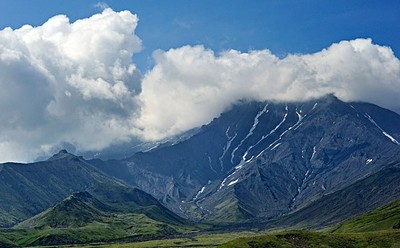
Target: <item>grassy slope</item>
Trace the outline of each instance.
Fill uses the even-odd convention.
[[[304,231],[289,231],[287,232],[283,232],[273,233],[255,237],[241,238],[231,241],[221,246],[223,248],[256,248],[261,247],[288,248],[329,247],[334,248],[351,248],[372,247],[376,248],[381,247],[400,247],[400,232],[398,231],[350,234],[336,234],[320,232]]]
[[[389,204],[370,212],[353,218],[346,221],[332,231],[336,233],[353,232],[361,232],[378,231],[396,229],[400,230],[400,199]]]
[[[26,164],[7,163],[1,165],[0,176],[0,227],[10,227],[21,221],[31,217],[53,206],[72,193],[82,191],[88,188],[97,188],[101,182],[110,181],[107,177],[77,157],[65,153],[46,161],[36,163]]]
[[[241,222],[244,220],[251,218],[252,216],[248,213],[240,206],[239,201],[234,197],[230,197],[232,198],[227,198],[227,199],[216,206],[214,210],[213,217],[209,219],[210,222],[220,224],[236,223]]]
[[[240,237],[252,236],[256,234],[252,232],[230,232],[232,233],[204,234],[194,234],[183,237],[167,239],[162,239],[136,242],[134,243],[113,243],[89,245],[82,245],[77,247],[88,248],[128,248],[133,247],[137,248],[164,247],[169,247],[167,248],[176,247],[215,247],[222,244],[237,238]]]
[[[130,243],[125,243],[121,242],[113,243],[90,245],[75,246],[73,247],[94,248],[96,247],[101,248],[105,247],[116,248],[122,248],[135,247],[140,248],[163,247],[210,247],[233,248],[265,248],[269,247],[278,248],[317,248],[321,247],[340,248],[362,248],[369,247],[373,248],[388,247],[400,247],[400,231],[382,232],[354,233],[347,233],[335,234],[323,232],[301,231],[289,231],[287,232],[278,232],[255,236],[255,233],[236,233],[214,234],[202,234],[185,237],[170,239],[163,239]]]
[[[144,214],[154,220],[167,223],[174,225],[188,225],[192,223],[180,217],[162,205],[152,196],[140,190],[128,187],[124,185],[114,184],[116,183],[110,184],[109,183],[90,191],[90,193],[103,203],[105,203],[112,208],[114,212]]]
[[[9,163],[0,165],[0,227],[11,227],[18,223],[42,212],[60,202],[68,196],[75,192],[87,191],[103,202],[107,202],[119,211],[129,212],[133,209],[136,211],[147,214],[150,218],[165,222],[177,224],[182,224],[184,220],[171,212],[160,204],[154,198],[140,190],[130,188],[124,184],[110,177],[105,175],[78,157],[64,152],[60,152],[47,161],[29,164],[23,164]]]
[[[0,245],[2,240],[16,244],[20,246],[59,245],[64,244],[79,244],[103,242],[129,242],[153,239],[161,238],[182,233],[187,233],[195,230],[195,228],[171,225],[156,221],[143,214],[133,214],[115,214],[101,217],[99,220],[80,227],[75,227],[55,228],[45,227],[38,229],[21,229],[9,230],[0,234]]]
[[[3,235],[8,239],[21,246],[44,245],[74,244],[78,244],[98,242],[118,242],[137,241],[149,239],[161,238],[168,235],[186,231],[183,227],[178,227],[172,226],[159,222],[153,220],[142,214],[121,214],[103,218],[99,222],[93,222],[87,225],[81,227],[67,228],[52,228],[30,229],[18,229]]]
[[[87,192],[77,193],[72,195],[52,208],[38,215],[19,224],[13,232],[4,233],[5,238],[21,246],[44,245],[73,244],[100,242],[120,242],[144,240],[164,237],[197,230],[196,227],[190,227],[187,222],[165,210],[154,198],[140,191],[128,188],[120,188],[118,191],[114,192],[112,185],[103,191],[116,193],[111,196],[106,194],[101,196],[102,202]],[[96,193],[99,195],[99,188]]]
[[[3,247],[5,248],[16,247],[16,244],[11,241],[2,234],[0,234],[0,247],[3,248]]]
[[[247,237],[256,233],[237,233],[189,235],[181,238],[156,240],[142,242],[128,243],[122,243],[130,240],[128,239],[114,240],[119,243],[91,246],[89,245],[80,247],[111,247],[115,248],[136,247],[214,247],[219,244],[222,247],[273,247],[277,248],[282,247],[294,247],[298,248],[315,247],[336,247],[340,248],[345,247],[351,248],[372,247],[400,247],[400,229],[393,228],[400,219],[400,199],[361,216],[346,221],[332,232],[293,231],[275,232],[257,236]],[[94,237],[105,230],[102,230],[97,233],[92,229],[82,228],[78,230],[83,233],[91,230],[90,235]],[[153,223],[148,223],[149,225],[143,230],[151,230],[154,227]],[[141,216],[145,219],[138,221],[132,221],[132,223],[142,223],[146,222],[145,216]],[[123,229],[110,226],[111,230],[117,231]],[[25,232],[22,236],[28,237],[33,235]],[[245,237],[228,242],[228,241],[241,236]],[[116,233],[108,233],[115,237]],[[126,220],[126,216],[121,216],[121,218]],[[113,221],[118,222],[117,216]],[[229,243],[221,245],[224,241]],[[77,233],[73,233],[76,238]],[[353,232],[359,231],[358,234]],[[138,230],[138,226],[134,229]]]
[[[81,192],[73,194],[55,206],[45,211],[34,217],[24,221],[15,226],[15,228],[58,228],[77,227],[81,227],[95,221],[99,221],[106,216],[105,212],[110,211],[107,206],[99,201],[87,192]]]
[[[103,174],[79,158],[65,152],[61,152],[47,161],[30,164],[3,164],[0,173],[0,202],[2,202],[0,213],[4,218],[0,220],[0,226],[6,226],[36,214],[33,218],[26,220],[13,230],[0,229],[0,247],[11,247],[11,242],[20,246],[35,245],[119,241],[141,240],[188,232],[198,229],[189,222],[175,214],[160,204],[155,198],[140,190],[131,188],[120,182]],[[78,192],[69,197],[64,199],[73,192]]]
[[[291,231],[271,233],[256,237],[250,237],[237,239],[221,246],[226,248],[243,247],[250,247],[254,248],[259,247],[289,247],[339,247],[337,248],[346,247],[350,248],[367,247],[400,247],[400,199],[362,215],[350,219],[344,222],[337,227],[330,231],[323,232],[301,231]]]

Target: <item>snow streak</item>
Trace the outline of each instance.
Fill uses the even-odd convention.
[[[286,133],[293,129],[296,129],[299,125],[301,122],[303,118],[300,114],[300,112],[299,114],[296,108],[296,112],[298,116],[298,120],[294,125],[290,127],[286,130],[280,134],[279,138],[273,142],[265,149],[256,156],[257,159],[263,153],[267,150],[276,145],[276,143],[278,143]],[[286,105],[286,110],[288,114],[288,108]],[[275,146],[274,148],[276,148]]]
[[[193,197],[193,201],[197,200],[198,197],[204,192],[205,188],[205,186],[203,186],[199,192],[198,190],[198,192],[194,198]]]
[[[217,173],[215,169],[213,168],[212,164],[212,160],[210,156],[208,156],[208,160],[210,169],[214,172]]]
[[[259,118],[265,113],[268,113],[269,111],[268,109],[267,111],[268,104],[266,104],[264,108],[262,110],[258,112],[254,119],[253,124],[248,133],[245,137],[246,138],[242,139],[238,146],[232,151],[231,156],[231,161],[232,165],[234,162],[233,162],[235,155],[236,151],[243,145],[244,141],[246,141],[253,133],[257,126],[259,122]]]
[[[228,150],[229,150],[232,142],[236,137],[237,135],[237,133],[232,137],[229,136],[229,133],[230,127],[228,127],[225,133],[225,134],[228,139],[227,144],[224,146],[222,155],[219,158],[221,169],[222,172],[224,170],[223,159],[223,158]]]
[[[384,135],[388,138],[394,143],[398,145],[400,145],[400,142],[399,142],[394,138],[382,129],[373,119],[373,118],[366,113],[365,112],[365,117],[381,131],[383,135]]]
[[[227,185],[230,186],[231,186],[237,183],[239,179],[235,179],[237,180],[232,181]]]
[[[309,168],[304,175],[300,185],[298,186],[296,195],[292,198],[290,206],[290,209],[293,209],[294,205],[296,201],[296,198],[300,195],[301,191],[302,187],[303,188],[306,181],[308,179],[312,172],[311,172]],[[314,183],[315,185],[315,180]]]
[[[313,147],[313,152],[311,157],[310,159],[311,161],[314,157],[316,153],[316,146]]]
[[[238,168],[233,172],[230,174],[225,178],[224,179],[221,183],[219,189],[217,191],[221,190],[225,185],[225,183],[239,171],[242,167]],[[237,183],[239,179],[240,178],[236,178],[236,179],[228,183],[228,186],[231,186]]]
[[[282,121],[273,129],[266,135],[262,136],[260,140],[255,144],[249,147],[245,153],[244,154],[243,159],[244,161],[248,161],[252,159],[251,157],[249,160],[246,160],[246,157],[249,151],[253,148],[259,144],[268,137],[274,133],[275,133],[278,128],[285,122],[288,115],[288,107],[287,105],[285,109],[286,111],[286,112],[283,117]]]

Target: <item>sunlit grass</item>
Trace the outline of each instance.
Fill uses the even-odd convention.
[[[256,233],[252,232],[233,232],[229,233],[207,234],[200,234],[187,237],[168,239],[151,240],[147,241],[126,243],[117,243],[97,244],[85,245],[63,246],[59,247],[71,247],[94,248],[104,248],[108,247],[113,248],[127,248],[136,247],[141,248],[164,247],[217,247],[225,243],[241,237],[247,237],[257,235]],[[46,246],[39,246],[42,248]],[[53,246],[48,246],[46,247],[55,247]]]

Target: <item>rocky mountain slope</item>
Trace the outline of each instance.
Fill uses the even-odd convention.
[[[386,168],[338,191],[325,195],[311,202],[306,206],[285,216],[276,219],[267,223],[267,228],[283,228],[296,229],[307,228],[318,229],[332,226],[349,218],[374,209],[394,200],[400,199],[400,163],[390,165]]]
[[[104,172],[140,188],[154,196],[175,212],[190,218],[227,222],[247,221],[253,218],[270,218],[282,215],[303,207],[324,195],[338,191],[370,175],[379,171],[392,162],[400,161],[400,115],[371,104],[363,103],[348,103],[341,101],[331,94],[323,98],[301,103],[243,102],[237,104],[207,125],[203,126],[193,135],[177,143],[166,143],[146,152],[140,152],[125,160],[104,161],[94,160],[88,161]]]

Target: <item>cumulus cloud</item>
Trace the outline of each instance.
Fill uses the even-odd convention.
[[[134,96],[140,92],[140,77],[136,68],[131,62],[133,54],[141,50],[141,41],[134,33],[139,18],[127,11],[117,12],[106,8],[102,13],[71,23],[67,17],[62,15],[53,17],[41,26],[35,27],[27,25],[15,30],[7,28],[0,31],[0,111],[3,115],[0,119],[0,161],[24,161],[31,160],[40,155],[63,143],[69,143],[82,150],[101,149],[111,144],[131,138],[133,111],[137,106]]]
[[[155,139],[171,135],[208,122],[231,105],[241,99],[255,100],[288,101],[302,101],[332,93],[346,101],[364,101],[371,102],[390,109],[400,111],[400,105],[397,99],[400,94],[400,63],[390,48],[373,44],[370,39],[358,39],[350,41],[342,41],[314,54],[294,54],[280,59],[268,50],[252,51],[245,53],[233,50],[226,51],[216,55],[213,51],[200,46],[187,46],[167,51],[157,51],[154,55],[156,63],[153,69],[145,75],[142,85],[143,90],[139,97],[142,105],[142,110],[138,124],[145,129],[144,135],[148,138]]]
[[[139,18],[128,11],[116,12],[107,8],[101,13],[73,22],[63,15],[55,16],[37,28],[27,25],[17,29],[6,28],[0,31],[0,126],[0,161],[30,161],[41,155],[50,155],[57,147],[71,145],[79,151],[97,151],[119,143],[137,139],[155,140],[167,137],[207,123],[230,106],[240,100],[302,101],[332,93],[347,101],[367,101],[400,112],[400,63],[390,48],[373,44],[370,38],[339,42],[319,52],[311,54],[293,54],[281,59],[267,50],[244,52],[232,50],[217,53],[202,46],[186,46],[166,51],[154,51],[155,66],[142,77],[132,62],[132,57],[142,49],[141,40],[134,34]]]

